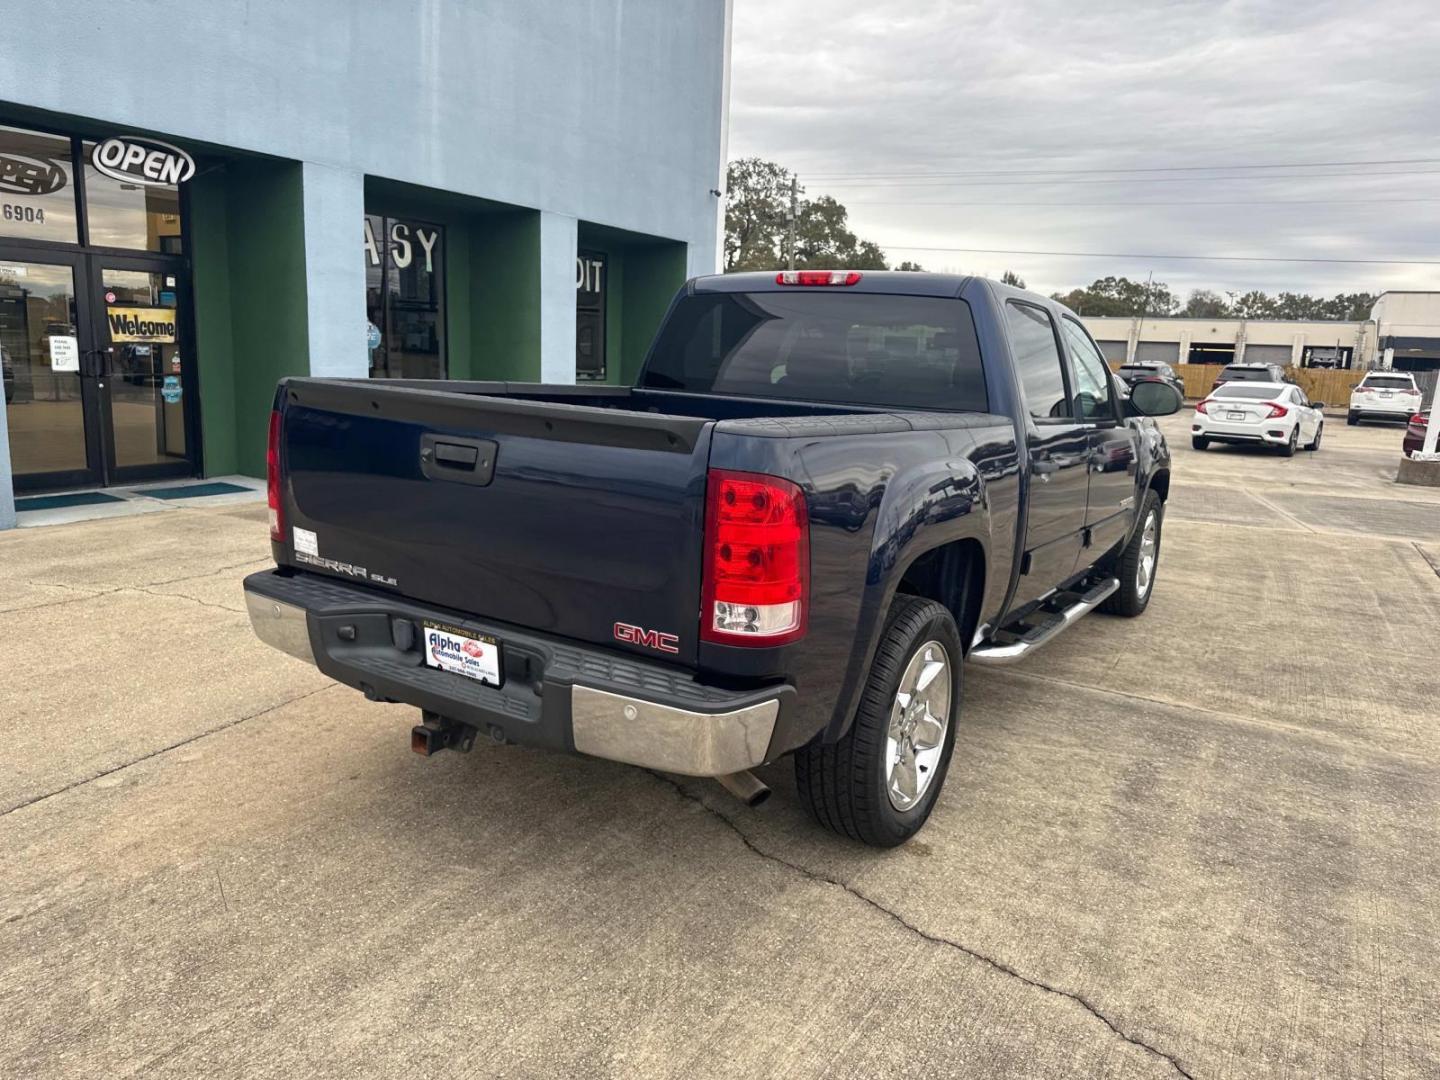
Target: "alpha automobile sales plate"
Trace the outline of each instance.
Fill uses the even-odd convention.
[[[423,624],[423,646],[426,665],[467,677],[491,686],[499,687],[502,683],[499,642],[487,635],[477,635],[450,625],[427,622]]]

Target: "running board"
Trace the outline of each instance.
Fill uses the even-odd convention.
[[[1071,604],[1059,611],[1040,612],[1041,621],[1021,632],[997,631],[995,636],[1003,636],[1008,639],[1002,642],[987,642],[972,649],[968,656],[969,660],[982,665],[1007,665],[1020,661],[1045,645],[1096,607],[1118,590],[1120,584],[1117,578],[1111,577],[1098,582]]]

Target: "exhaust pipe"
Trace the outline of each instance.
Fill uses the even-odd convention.
[[[752,772],[749,770],[717,776],[713,778],[731,794],[750,807],[757,807],[766,801],[771,795],[771,789]]]

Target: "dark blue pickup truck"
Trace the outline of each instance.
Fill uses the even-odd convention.
[[[470,749],[477,737],[588,754],[679,774],[714,777],[752,803],[768,793],[751,768],[793,755],[799,795],[823,825],[872,845],[897,845],[922,826],[942,788],[959,720],[963,662],[1002,664],[1021,659],[1092,609],[1139,615],[1152,593],[1170,474],[1168,447],[1150,416],[1175,412],[1181,397],[1162,381],[1116,381],[1081,322],[1056,302],[984,279],[925,273],[793,271],[697,278],[675,298],[634,387],[288,378],[278,388],[268,444],[271,535],[276,568],[245,579],[248,610],[258,636],[374,700],[419,706],[415,750]]]

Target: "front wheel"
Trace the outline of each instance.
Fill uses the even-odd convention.
[[[1323,422],[1317,426],[1313,440],[1304,448],[1308,451],[1317,451],[1320,447],[1323,431]]]
[[[960,700],[963,654],[958,629],[949,611],[939,603],[901,594],[891,605],[851,729],[837,743],[806,746],[794,754],[798,794],[818,822],[835,832],[877,847],[894,847],[916,834],[927,820],[941,791],[953,749]]]
[[[1162,535],[1164,506],[1155,492],[1151,490],[1146,493],[1139,517],[1139,523],[1127,544],[1114,559],[1112,571],[1119,579],[1121,587],[1101,604],[1100,611],[1130,617],[1139,616],[1148,606],[1158,565]]]

